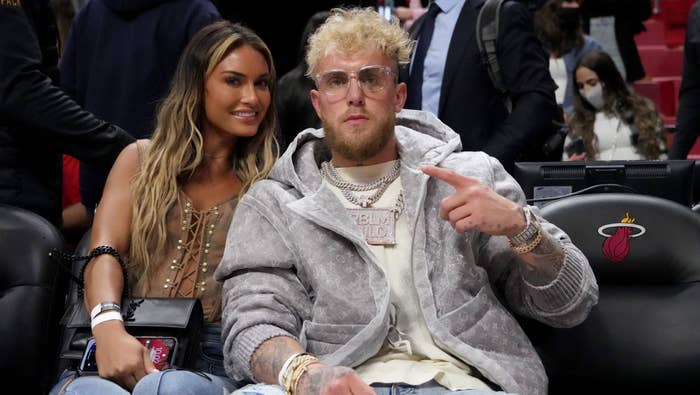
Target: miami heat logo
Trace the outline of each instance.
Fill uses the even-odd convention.
[[[601,226],[598,230],[599,234],[606,238],[602,249],[605,256],[612,262],[620,262],[626,258],[630,250],[630,238],[635,238],[643,235],[647,231],[644,227],[634,223],[636,218],[631,218],[627,212],[626,215],[619,223],[612,223]],[[614,233],[611,232],[615,229]]]

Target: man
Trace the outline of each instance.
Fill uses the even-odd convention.
[[[317,87],[310,96],[324,128],[301,132],[273,169],[270,179],[256,184],[240,201],[216,278],[224,282],[223,330],[225,363],[229,374],[236,379],[283,385],[291,394],[343,393],[387,395],[403,384],[419,391],[503,390],[525,394],[546,393],[546,373],[535,351],[506,306],[513,311],[556,326],[573,326],[582,321],[597,300],[597,285],[586,259],[563,232],[536,215],[536,208],[524,207],[523,192],[495,159],[479,152],[460,152],[459,137],[429,113],[402,111],[407,87],[396,79],[399,65],[408,61],[410,42],[405,32],[370,9],[336,10],[310,39],[307,60]]]
[[[56,38],[53,19],[47,0],[0,0],[0,99],[0,203],[22,207],[42,216],[57,226],[61,225],[61,206],[62,152],[83,160],[107,166],[111,165],[123,147],[134,141],[127,133],[115,126],[105,123],[82,109],[62,91],[53,85],[49,76],[56,76]]]
[[[509,172],[515,161],[544,160],[542,147],[553,129],[552,121],[561,121],[560,111],[556,104],[554,94],[556,87],[549,73],[547,57],[534,33],[532,15],[524,5],[516,1],[505,1],[500,12],[499,33],[496,46],[501,78],[508,92],[512,113],[507,109],[504,99],[495,88],[489,77],[487,66],[482,62],[476,39],[477,18],[485,0],[435,0],[425,15],[414,23],[410,33],[418,40],[417,49],[412,59],[409,76],[404,78],[408,84],[407,108],[430,111],[460,135],[464,150],[482,150],[498,159]],[[434,29],[430,28],[431,8],[434,13]],[[421,39],[427,47],[427,51],[421,51]]]
[[[680,91],[677,118],[677,127],[673,137],[673,144],[669,155],[670,159],[686,159],[700,134],[700,2],[696,1],[690,11],[686,33],[684,51],[684,59],[683,74]]]

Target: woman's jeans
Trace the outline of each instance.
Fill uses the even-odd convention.
[[[193,371],[172,369],[148,374],[138,382],[131,393],[140,395],[175,394],[221,395],[231,393],[236,387],[235,382],[226,376],[223,366],[223,346],[221,340],[221,323],[207,323],[203,326],[200,341],[200,356]],[[121,395],[130,394],[126,389],[111,381],[95,376],[79,376],[73,371],[64,371],[58,382],[51,391],[50,395],[64,394],[71,395],[93,394],[108,395]]]

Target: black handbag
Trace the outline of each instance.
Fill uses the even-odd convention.
[[[193,368],[198,358],[199,350],[199,336],[203,322],[203,309],[199,299],[185,298],[137,298],[124,300],[124,324],[128,333],[134,336],[159,337],[173,337],[177,339],[177,343],[174,354],[173,367],[184,368]],[[92,336],[90,322],[90,317],[82,302],[74,302],[66,311],[60,322],[63,329],[63,336],[59,355],[61,368],[66,369],[77,370],[79,364],[85,351],[88,341]]]
[[[124,293],[122,297],[122,314],[125,328],[129,334],[136,337],[140,336],[153,338],[162,337],[171,337],[177,340],[172,363],[174,368],[194,368],[199,357],[199,346],[201,329],[204,322],[202,305],[200,299],[188,298],[170,298],[166,297],[150,298],[133,298],[128,296],[125,266],[118,257],[124,271]],[[92,334],[90,316],[83,304],[82,291],[82,274],[87,260],[96,255],[78,256],[53,250],[51,254],[62,269],[66,269],[77,290],[69,294],[66,310],[59,323],[61,336],[59,354],[58,372],[68,369],[77,371]],[[76,276],[73,272],[81,274]]]

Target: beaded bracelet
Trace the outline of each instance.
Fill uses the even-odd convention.
[[[88,259],[81,269],[79,279],[80,283],[78,289],[78,297],[82,299],[84,292],[84,272],[90,260],[100,255],[107,254],[111,255],[116,258],[122,270],[124,284],[122,293],[122,297],[126,298],[128,291],[128,280],[126,264],[125,263],[116,249],[110,246],[104,245],[94,248],[87,256],[81,257],[76,257],[76,259]]]

